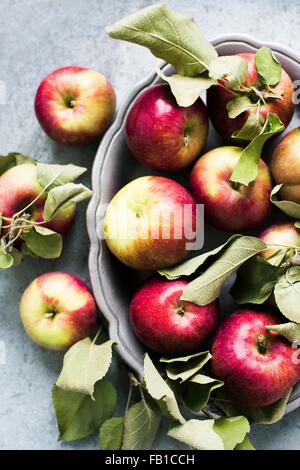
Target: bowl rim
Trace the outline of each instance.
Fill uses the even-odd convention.
[[[265,41],[258,39],[256,39],[249,35],[240,33],[227,33],[229,34],[220,35],[214,38],[210,41],[215,47],[219,46],[224,42],[228,43],[233,42],[239,43],[241,42],[249,45],[256,48],[267,47],[271,48],[273,52],[274,51],[282,54],[286,56],[295,61],[300,63],[300,55],[289,46],[282,45],[274,41]]]
[[[133,370],[141,379],[143,376],[143,367],[139,360],[134,355],[124,340],[120,339],[119,328],[119,323],[117,315],[110,307],[106,300],[101,277],[99,270],[99,259],[101,255],[101,244],[97,235],[97,226],[96,222],[97,210],[102,197],[100,185],[101,180],[102,168],[108,149],[112,140],[122,127],[125,115],[129,105],[140,91],[155,81],[157,75],[154,70],[142,80],[137,83],[127,95],[125,95],[116,113],[115,120],[105,134],[98,148],[93,165],[91,178],[93,194],[88,206],[86,216],[87,228],[90,241],[90,248],[88,262],[89,271],[92,288],[98,308],[108,324],[109,337],[120,342],[116,346],[116,350],[118,354],[126,364],[130,370]],[[220,35],[209,41],[216,47],[230,43],[244,44],[258,49],[264,46],[269,47],[274,51],[283,55],[300,65],[300,55],[291,48],[272,41],[264,41],[256,39],[246,34],[233,33],[229,34]],[[300,404],[300,389],[288,403],[286,413],[296,409]],[[161,60],[159,64],[160,69],[169,65],[166,62]]]

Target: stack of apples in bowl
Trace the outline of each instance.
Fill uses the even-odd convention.
[[[199,96],[190,103],[182,103],[169,76],[157,71],[165,80],[157,80],[139,92],[124,114],[123,134],[132,160],[142,167],[143,176],[134,179],[119,189],[110,201],[103,220],[103,234],[110,252],[132,272],[146,272],[146,279],[132,296],[128,310],[131,327],[146,350],[159,355],[182,356],[209,349],[211,353],[210,370],[214,377],[224,382],[226,392],[239,403],[252,407],[267,406],[284,397],[300,379],[300,364],[295,358],[295,349],[287,337],[278,333],[276,326],[283,324],[286,320],[273,302],[245,302],[243,307],[231,312],[223,308],[223,297],[214,296],[208,304],[187,295],[187,286],[195,282],[197,267],[190,269],[193,256],[202,254],[204,258],[199,265],[209,269],[208,258],[222,252],[222,246],[206,256],[201,249],[203,234],[209,233],[222,242],[231,234],[233,239],[240,234],[255,234],[262,247],[255,252],[260,262],[281,270],[288,265],[272,263],[273,258],[281,248],[290,247],[294,255],[300,245],[300,234],[296,225],[281,213],[282,220],[274,225],[272,215],[275,208],[271,202],[284,200],[297,205],[300,201],[299,191],[300,175],[296,168],[300,168],[300,132],[296,128],[283,137],[277,137],[290,123],[294,115],[293,86],[291,78],[281,65],[279,78],[270,84],[262,78],[258,53],[261,49],[257,52],[238,52],[234,57],[242,61],[247,71],[240,86],[248,92],[246,106],[237,112],[230,112],[235,93],[226,86],[226,77],[219,79],[211,86],[202,100]],[[261,156],[263,145],[271,137],[270,149],[276,145],[270,166]],[[215,129],[214,141],[221,141],[222,145],[215,147],[211,140],[207,143],[209,119]],[[258,128],[252,138],[246,137],[245,130],[251,119]],[[254,164],[249,173],[244,163],[249,156]],[[225,261],[229,273],[234,261]],[[274,197],[273,183],[279,185]],[[210,290],[210,282],[200,288]],[[272,54],[272,61],[279,63]]]

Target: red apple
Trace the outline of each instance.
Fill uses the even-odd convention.
[[[283,184],[283,185],[279,193],[281,199],[292,201],[299,204],[300,202],[300,128],[296,128],[287,133],[286,135],[277,146],[273,154],[270,167],[273,178],[277,184]]]
[[[244,405],[256,407],[269,405],[283,397],[300,379],[300,363],[294,358],[295,350],[285,338],[274,332],[266,330],[266,326],[282,323],[281,317],[273,313],[248,310],[241,310],[229,316],[220,327],[213,344],[211,365],[213,375],[224,382],[226,389],[233,398]]]
[[[100,137],[111,123],[115,114],[116,99],[113,87],[106,77],[96,71],[81,67],[71,67],[59,68],[48,75],[42,82],[37,91],[35,99],[35,112],[40,125],[48,136],[60,144],[69,145],[78,145],[88,143]]]
[[[196,202],[204,204],[205,217],[207,221],[220,230],[228,232],[241,232],[255,228],[265,223],[271,211],[271,206],[269,198],[272,187],[270,174],[267,166],[261,159],[259,165],[259,172],[255,181],[248,186],[234,183],[229,180],[242,151],[242,147],[226,146],[213,149],[201,157],[196,163],[191,174],[190,185],[191,191],[195,198]]]
[[[205,306],[199,306],[190,302],[180,300],[184,288],[189,282],[185,280],[170,281],[154,278],[142,285],[133,298],[130,305],[130,317],[133,328],[139,339],[149,348],[161,354],[187,353],[199,349],[211,335],[216,328],[219,311],[219,305],[217,300]]]
[[[35,199],[41,193],[42,189],[38,182],[36,165],[32,164],[21,164],[10,169],[0,176],[0,214],[5,217],[11,218],[19,211],[23,209]],[[62,235],[66,234],[70,228],[75,214],[76,208],[76,204],[72,204],[64,209],[60,210],[55,218],[46,224],[42,224],[43,226],[53,230]],[[34,222],[43,222],[43,210],[47,194],[43,193],[26,212],[28,219]],[[8,225],[8,222],[3,222],[3,226]]]
[[[190,107],[179,107],[167,84],[158,84],[147,89],[137,98],[130,110],[126,122],[125,135],[127,143],[134,157],[142,164],[161,171],[178,171],[190,164],[199,154],[206,141],[208,130],[208,119],[205,105],[200,98]]]
[[[91,293],[85,284],[81,280],[74,276],[64,272],[51,272],[40,276],[33,281],[25,290],[21,299],[20,308],[20,314],[22,322],[27,333],[30,338],[39,345],[52,350],[59,350],[67,348],[76,342],[90,335],[95,327],[97,316],[95,301]]]
[[[267,244],[273,245],[269,248],[260,253],[260,254],[264,259],[268,260],[274,256],[278,251],[288,249],[289,246],[295,247],[299,247],[300,251],[300,231],[295,227],[294,223],[288,222],[284,222],[280,223],[276,223],[272,225],[262,232],[259,238]],[[291,253],[295,251],[294,249],[291,249]]]
[[[154,270],[173,265],[183,260],[188,254],[188,242],[194,242],[196,235],[196,229],[201,221],[196,221],[196,203],[188,191],[180,184],[170,179],[157,176],[146,176],[135,179],[125,186],[114,196],[107,209],[104,219],[104,234],[108,247],[117,258],[131,268],[143,270]]]
[[[207,104],[209,115],[213,125],[219,134],[227,140],[238,142],[231,138],[232,134],[242,128],[251,113],[258,111],[254,108],[251,108],[234,119],[228,117],[228,112],[226,108],[227,103],[235,96],[233,92],[220,85],[210,87],[207,93]],[[277,114],[284,125],[288,126],[293,116],[294,111],[293,94],[294,93],[292,80],[283,68],[280,82],[276,86],[272,88],[274,94],[280,96],[280,99],[266,99],[266,105],[262,104],[260,108],[261,124],[264,124],[267,113],[273,113]],[[245,59],[248,64],[248,75],[244,83],[245,86],[249,87],[253,86],[262,91],[259,81],[259,76],[256,69],[255,62],[255,54],[251,53],[241,53],[237,55]],[[253,96],[249,95],[255,104],[258,100],[257,95],[253,93]]]

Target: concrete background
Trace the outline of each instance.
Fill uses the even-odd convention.
[[[0,0],[0,80],[6,84],[6,104],[0,104],[0,153],[4,155],[10,151],[19,151],[47,162],[67,163],[72,162],[91,168],[97,145],[76,149],[64,148],[49,141],[39,128],[33,112],[33,98],[38,85],[44,76],[59,67],[66,65],[82,65],[101,71],[112,81],[120,102],[132,84],[144,77],[155,64],[153,57],[142,48],[109,39],[104,32],[105,26],[138,9],[152,3],[146,0],[112,0],[105,2],[98,0]],[[57,443],[57,430],[51,403],[51,389],[62,366],[62,355],[41,349],[33,344],[26,336],[19,321],[18,310],[19,299],[26,285],[39,274],[55,270],[66,270],[88,281],[87,260],[89,246],[85,223],[86,204],[81,204],[74,228],[66,241],[62,257],[57,262],[28,259],[19,268],[0,272],[0,344],[5,344],[6,354],[6,364],[0,366],[0,449],[94,449],[97,445],[97,436],[71,444]],[[169,0],[168,4],[175,9],[194,16],[204,33],[210,38],[221,34],[234,32],[247,33],[262,40],[272,40],[299,49],[300,9],[300,0],[235,0],[224,2],[213,0]],[[300,449],[300,410],[287,416],[279,423],[271,427],[254,426],[251,434],[254,445],[260,449]],[[124,368],[115,357],[110,375],[118,390],[120,414],[124,409],[127,391],[127,377]],[[155,449],[180,448],[175,441],[163,437],[168,426],[164,423],[154,445]],[[89,185],[89,173],[82,181]]]

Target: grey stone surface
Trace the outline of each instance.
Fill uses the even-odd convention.
[[[43,161],[61,163],[72,162],[87,166],[90,170],[97,146],[73,149],[61,147],[49,141],[39,128],[33,112],[33,99],[38,84],[45,75],[62,65],[82,65],[99,70],[111,79],[120,101],[132,84],[146,75],[156,62],[149,53],[136,46],[110,40],[104,32],[104,26],[152,2],[144,0],[102,2],[98,0],[0,0],[0,80],[6,84],[6,104],[0,104],[0,154],[16,150],[33,156]],[[26,336],[19,321],[18,310],[19,299],[25,287],[33,278],[42,273],[55,270],[66,270],[88,280],[87,262],[88,250],[88,239],[85,226],[85,203],[79,209],[74,229],[65,242],[63,256],[57,261],[26,260],[20,268],[0,273],[0,354],[2,359],[2,345],[6,350],[6,365],[0,365],[0,449],[91,449],[97,447],[97,436],[69,445],[57,441],[57,430],[51,403],[51,389],[62,364],[62,355],[43,350],[33,344]],[[297,49],[299,45],[300,11],[300,0],[235,0],[224,2],[208,0],[189,0],[183,1],[172,0],[167,2],[172,7],[195,17],[205,34],[211,38],[223,33],[240,32],[250,34],[260,39],[273,40]],[[279,423],[271,427],[255,425],[251,434],[256,447],[262,449],[300,449],[300,410],[287,416]],[[127,372],[115,357],[110,375],[117,387],[119,396],[119,413],[124,409],[127,391]],[[180,448],[175,441],[163,437],[167,429],[167,423],[163,423],[160,433],[154,445],[155,449]],[[89,185],[89,173],[83,180]]]

